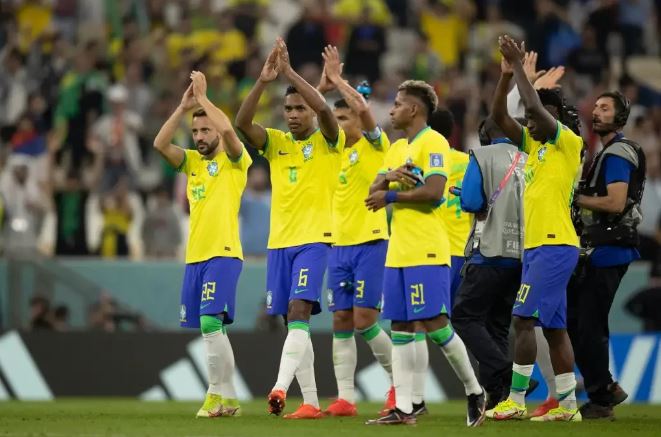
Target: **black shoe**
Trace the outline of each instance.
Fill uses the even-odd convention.
[[[628,397],[628,395],[616,381],[608,385],[607,389],[611,396],[610,404],[611,408],[625,401]]]
[[[424,401],[421,401],[423,402],[417,404],[413,402],[413,410],[412,414],[417,417],[418,416],[428,414],[428,409],[427,411],[426,405]]]
[[[539,381],[533,378],[531,378],[529,382],[529,386],[525,394],[526,397],[535,391],[540,384]]]
[[[369,420],[365,423],[368,425],[400,425],[398,424],[414,425],[417,423],[416,418],[413,414],[407,414],[403,412],[397,408],[395,408],[389,412],[386,416],[375,419]]]
[[[587,420],[600,419],[605,419],[614,420],[614,415],[612,406],[606,406],[600,405],[592,402],[588,402],[579,408],[582,418]]]
[[[467,397],[467,427],[476,427],[482,424],[485,418],[486,408],[486,392],[483,388],[482,393],[469,395]]]

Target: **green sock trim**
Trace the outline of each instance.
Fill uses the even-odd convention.
[[[352,331],[334,331],[333,333],[333,337],[339,339],[348,339],[353,337],[354,336],[354,332]]]
[[[358,331],[363,338],[368,342],[375,338],[382,330],[378,322],[363,330]]]
[[[223,326],[222,322],[218,317],[209,315],[201,315],[200,318],[200,326],[202,333],[206,335],[211,334],[217,332],[223,332]]]
[[[426,339],[426,333],[424,332],[416,332],[415,335],[415,341],[418,342],[425,341]]]
[[[526,376],[519,373],[513,370],[512,378],[511,389],[518,392],[526,392],[529,386],[530,376]]]
[[[429,334],[430,339],[431,337],[432,342],[437,345],[442,346],[446,344],[454,335],[454,331],[450,323],[444,327],[430,333]]]
[[[391,333],[391,337],[393,346],[396,346],[405,345],[414,341],[415,339],[415,334],[413,333]]]
[[[309,323],[301,321],[292,321],[287,324],[289,330],[296,329],[303,330],[307,332],[311,331],[310,330]]]

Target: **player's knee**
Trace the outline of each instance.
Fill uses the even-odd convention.
[[[352,311],[337,311],[333,313],[333,327],[334,331],[351,331],[354,329],[353,316]]]
[[[292,300],[289,304],[287,316],[287,320],[298,320],[309,321],[311,315],[312,309],[312,303],[307,301],[301,300]]]
[[[522,332],[533,331],[536,324],[536,319],[513,316],[513,322],[514,328],[517,333]]]
[[[223,325],[221,318],[219,316],[207,315],[201,315],[200,318],[200,327],[202,334],[206,335],[222,331]]]
[[[377,322],[378,316],[378,311],[370,309],[362,309],[354,311],[353,316],[353,323],[356,329],[361,330],[367,329],[372,326]]]

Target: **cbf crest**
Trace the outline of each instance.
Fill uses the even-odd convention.
[[[207,170],[209,175],[213,177],[218,175],[219,169],[218,163],[216,161],[212,161],[207,164]]]
[[[351,166],[355,165],[358,161],[359,156],[357,151],[355,150],[353,150],[350,155],[349,158],[349,162]]]
[[[266,296],[266,304],[267,308],[271,308],[273,299],[272,292],[272,291],[268,290]]]
[[[180,322],[186,322],[186,306],[182,304],[180,307]]]
[[[329,307],[334,306],[334,298],[333,291],[332,289],[328,289],[327,292],[327,303]]]
[[[304,156],[304,161],[307,161],[312,158],[313,151],[313,147],[312,143],[308,143],[302,148],[303,158]]]
[[[545,146],[541,148],[540,148],[537,155],[538,161],[543,162],[544,160],[547,149],[547,147]]]

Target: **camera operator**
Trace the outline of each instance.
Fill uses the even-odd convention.
[[[595,157],[586,177],[581,184],[574,201],[580,212],[581,226],[577,226],[581,235],[581,245],[585,252],[585,259],[568,285],[568,326],[577,364],[583,376],[589,401],[580,408],[583,419],[613,418],[613,407],[624,401],[628,395],[613,379],[609,371],[609,337],[608,316],[616,291],[631,262],[639,258],[637,227],[642,218],[640,205],[645,179],[645,157],[641,148],[634,142],[625,138],[620,130],[625,126],[630,110],[630,103],[620,92],[605,92],[600,95],[595,104],[593,112],[593,131],[599,135],[604,148]]]

